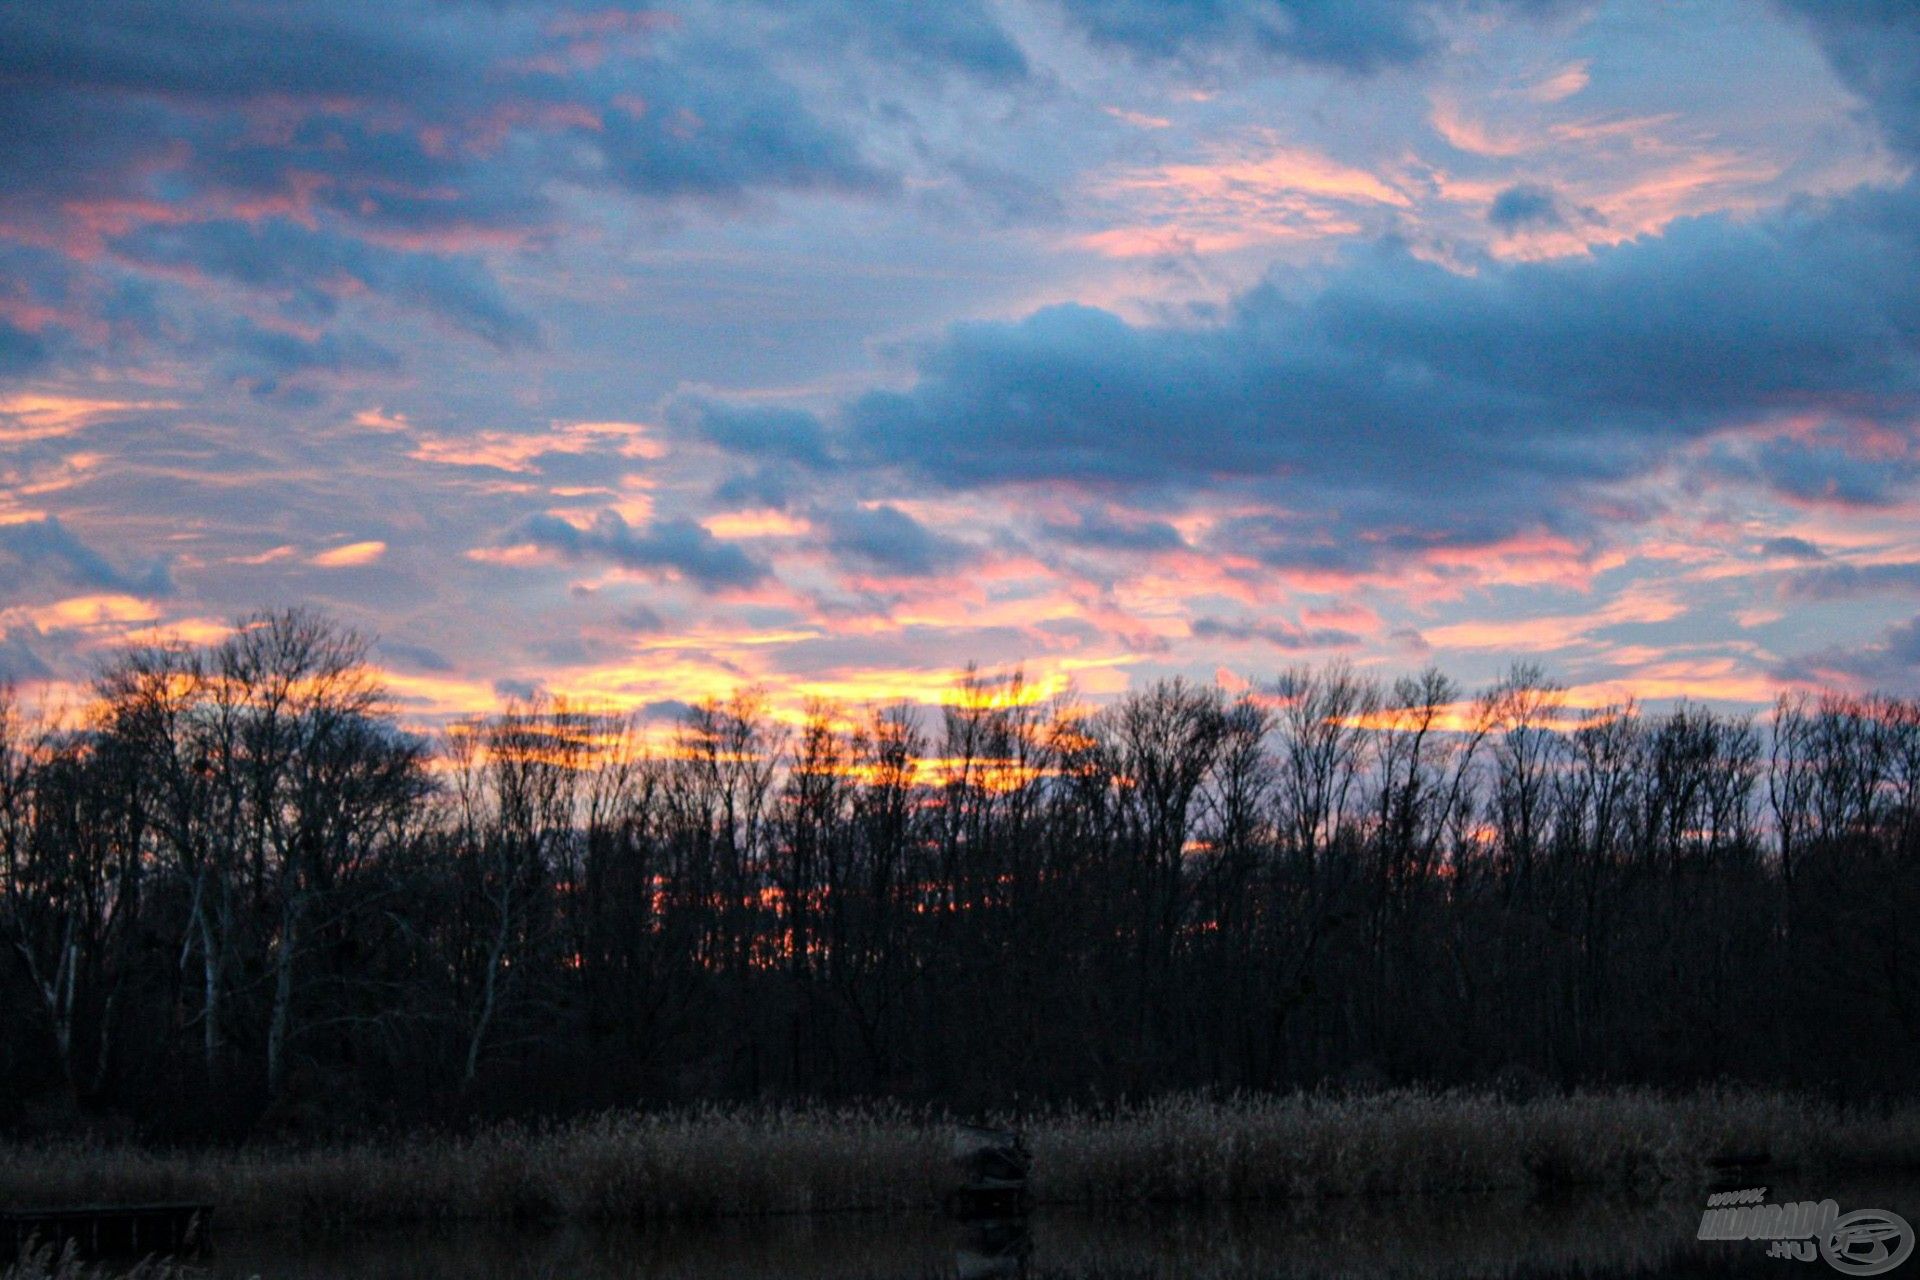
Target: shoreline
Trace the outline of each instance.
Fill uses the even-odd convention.
[[[1920,1172],[1920,1102],[1854,1109],[1786,1093],[1722,1090],[1675,1094],[1623,1090],[1506,1101],[1481,1092],[1400,1090],[1366,1095],[1173,1096],[1101,1114],[1063,1109],[1017,1121],[1034,1156],[1031,1192],[1039,1204],[1058,1206],[1232,1205],[1407,1196],[1595,1191],[1650,1195],[1748,1179]],[[947,1117],[884,1106],[606,1113],[550,1126],[504,1125],[461,1137],[434,1136],[302,1149],[271,1147],[166,1152],[80,1141],[0,1144],[0,1204],[205,1199],[215,1204],[220,1228],[403,1225],[442,1222],[596,1222],[684,1220],[931,1209],[953,1182]],[[1759,1154],[1767,1163],[1717,1171],[1713,1161]]]

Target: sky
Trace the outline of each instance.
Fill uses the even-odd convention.
[[[405,718],[426,724],[541,689],[661,718],[750,684],[790,711],[810,699],[940,702],[969,661],[1096,701],[1167,674],[1256,685],[1290,666],[1338,659],[1389,676],[1435,663],[1470,685],[1537,661],[1582,705],[1689,697],[1755,708],[1790,686],[1920,690],[1920,6],[1886,0],[946,0],[940,5],[674,0],[652,10],[546,0],[20,0],[0,7],[0,677],[58,696],[132,643],[214,640],[247,611],[308,604],[365,633]]]

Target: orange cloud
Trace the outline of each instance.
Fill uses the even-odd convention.
[[[1769,703],[1783,686],[1781,682],[1758,672],[1743,670],[1735,658],[1671,660],[1652,664],[1617,679],[1574,685],[1567,691],[1567,702],[1572,707],[1595,708],[1621,704],[1631,697],[1642,700],[1671,699],[1704,700],[1756,704]]]
[[[1535,616],[1511,619],[1490,619],[1460,622],[1424,629],[1423,636],[1433,647],[1442,649],[1505,650],[1524,653],[1548,651],[1578,644],[1599,628],[1630,623],[1659,623],[1685,614],[1685,607],[1649,586],[1635,585],[1592,613]]]
[[[1435,133],[1457,150],[1484,157],[1507,158],[1523,154],[1535,145],[1527,136],[1517,132],[1503,132],[1467,115],[1459,104],[1449,96],[1435,95],[1429,119]]]
[[[811,531],[811,525],[806,521],[777,510],[765,509],[712,515],[698,522],[717,538],[740,539],[801,536]]]
[[[133,645],[163,644],[176,641],[194,645],[212,645],[220,643],[233,633],[233,626],[216,618],[188,617],[128,631],[116,638],[118,642]]]
[[[370,540],[345,545],[316,554],[310,558],[309,563],[321,567],[335,568],[368,565],[378,560],[387,552],[387,545],[384,541]]]
[[[24,623],[42,631],[93,629],[154,621],[160,616],[159,608],[147,601],[125,594],[95,594],[73,597],[45,605],[16,607],[0,612],[0,621],[12,625]]]
[[[0,398],[0,443],[14,444],[69,435],[83,429],[102,417],[133,411],[174,409],[179,406],[174,402],[117,400],[49,393],[25,393]]]
[[[1125,205],[1122,224],[1076,237],[1074,245],[1111,257],[1123,258],[1181,253],[1219,254],[1267,242],[1316,239],[1355,234],[1363,228],[1352,212],[1357,205],[1410,209],[1411,197],[1383,177],[1306,148],[1282,144],[1265,134],[1202,163],[1176,163],[1125,172],[1100,184],[1095,190]]]
[[[461,436],[429,436],[418,441],[409,455],[418,460],[449,466],[487,468],[516,473],[536,473],[535,460],[545,454],[564,453],[612,452],[621,457],[652,460],[665,456],[665,446],[650,436],[650,428],[642,424],[619,422],[582,422],[555,426],[551,431],[528,434],[489,430]]]

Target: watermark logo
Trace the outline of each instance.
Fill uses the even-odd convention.
[[[1865,1276],[1877,1275],[1891,1270],[1907,1260],[1915,1248],[1915,1231],[1903,1217],[1884,1210],[1858,1210],[1840,1217],[1821,1239],[1819,1245],[1821,1254],[1832,1266],[1846,1274]]]
[[[1874,1276],[1889,1272],[1906,1261],[1915,1248],[1915,1230],[1903,1217],[1885,1210],[1863,1209],[1841,1214],[1834,1200],[1765,1203],[1766,1187],[1718,1193],[1710,1197],[1696,1237],[1701,1240],[1768,1240],[1768,1256],[1810,1261],[1819,1256],[1839,1272],[1853,1276]]]

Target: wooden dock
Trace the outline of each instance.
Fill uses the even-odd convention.
[[[155,1203],[130,1205],[91,1205],[63,1207],[0,1208],[0,1262],[18,1257],[31,1241],[59,1251],[69,1243],[84,1258],[161,1256],[178,1257],[199,1253],[207,1247],[214,1206],[204,1203]]]
[[[1026,1186],[1031,1158],[1017,1132],[961,1124],[956,1130],[953,1147],[953,1159],[962,1181],[947,1195],[946,1208],[951,1215],[965,1219],[1019,1218],[1030,1212],[1034,1204]]]

